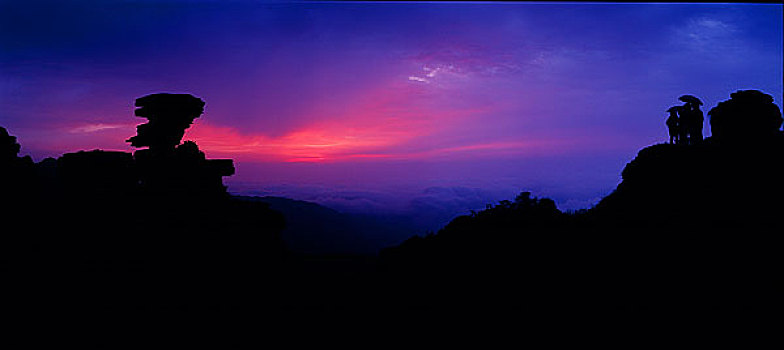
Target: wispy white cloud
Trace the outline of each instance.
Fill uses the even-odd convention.
[[[738,40],[734,37],[738,30],[729,20],[709,17],[705,16],[690,18],[687,22],[675,28],[674,41],[677,44],[700,51],[722,51],[726,50],[728,46],[732,46],[738,44]]]
[[[447,81],[447,79],[454,78],[465,78],[468,72],[463,71],[453,64],[433,63],[422,65],[422,71],[417,75],[408,76],[408,80],[413,81],[427,83],[435,83],[439,85]]]
[[[74,133],[92,133],[107,130],[125,128],[132,127],[127,124],[116,124],[94,123],[86,124],[73,127],[69,128],[69,132]]]
[[[424,75],[429,78],[444,77],[464,78],[471,76],[494,76],[514,73],[521,70],[520,61],[531,55],[529,51],[518,48],[468,47],[453,47],[451,48],[440,48],[424,51],[409,58],[414,62],[423,66]]]
[[[436,76],[439,71],[441,71],[441,67],[431,68],[427,67],[423,67],[423,71],[424,69],[427,73],[426,76],[430,78],[432,78]]]

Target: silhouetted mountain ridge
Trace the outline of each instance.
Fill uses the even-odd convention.
[[[349,254],[376,255],[381,248],[400,243],[400,238],[403,233],[417,232],[415,223],[409,218],[405,216],[347,213],[343,213],[328,207],[316,203],[305,201],[273,196],[232,196],[237,200],[268,204],[269,208],[281,213],[284,217],[286,222],[286,227],[281,234],[288,249],[295,253],[304,254]]]
[[[394,284],[412,280],[423,289],[434,291],[428,299],[409,302],[449,304],[471,299],[531,306],[529,300],[536,300],[542,309],[613,308],[651,308],[683,311],[688,308],[733,310],[748,308],[763,310],[783,306],[778,296],[784,284],[777,270],[784,262],[781,257],[784,202],[782,157],[784,153],[784,135],[781,130],[781,114],[768,95],[761,96],[755,91],[740,91],[708,113],[720,121],[721,134],[688,144],[659,144],[644,148],[622,171],[623,181],[593,208],[568,214],[560,212],[549,199],[534,198],[526,191],[516,198],[454,220],[434,235],[415,237],[382,252],[381,261]],[[724,125],[747,123],[759,125],[728,128]]]
[[[782,164],[780,160],[784,150],[784,136],[779,134],[766,142],[753,145],[727,145],[709,137],[699,145],[689,146],[661,144],[648,147],[640,151],[636,158],[626,165],[622,173],[623,180],[615,191],[600,201],[593,210],[598,215],[621,215],[642,220],[646,217],[652,220],[665,220],[672,215],[695,221],[708,218],[739,221],[768,220],[776,215],[771,211],[781,209],[775,199],[782,198],[782,187],[779,183],[782,175]]]

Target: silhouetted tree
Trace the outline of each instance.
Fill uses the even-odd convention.
[[[31,195],[30,191],[33,179],[33,164],[32,160],[29,156],[19,157],[18,155],[22,147],[17,143],[16,137],[10,135],[5,128],[0,127],[0,187],[6,200],[15,200],[25,199],[21,196],[27,195]]]

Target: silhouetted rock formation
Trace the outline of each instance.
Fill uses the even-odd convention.
[[[136,188],[138,182],[133,158],[130,153],[95,150],[87,152],[83,151],[65,154],[56,161],[57,176],[61,187],[71,195],[109,196],[117,198],[132,195]]]
[[[29,157],[17,158],[20,147],[4,129],[0,129],[0,184],[5,194],[13,190],[10,209],[2,214],[3,232],[0,238],[0,269],[17,279],[13,281],[20,308],[42,309],[48,312],[76,307],[82,312],[116,309],[127,310],[142,307],[158,308],[179,305],[223,306],[253,303],[255,297],[266,295],[265,305],[274,304],[272,285],[278,284],[288,253],[280,236],[284,226],[283,217],[265,204],[234,200],[227,193],[221,177],[234,174],[232,160],[208,160],[191,140],[180,144],[184,131],[203,110],[204,102],[189,95],[155,94],[138,99],[136,114],[150,119],[150,123],[139,126],[139,135],[130,139],[134,147],[150,146],[134,153],[95,150],[64,154],[59,159],[48,158],[34,165]],[[56,287],[65,284],[73,287],[66,290]]]
[[[142,97],[136,100],[135,115],[149,119],[148,124],[142,124],[137,127],[137,135],[127,140],[135,147],[150,147],[134,153],[141,187],[150,194],[207,195],[219,195],[226,193],[220,177],[234,175],[233,161],[228,159],[208,160],[195,143],[190,140],[180,144],[185,131],[202,113],[205,104],[202,100],[187,94],[172,94],[160,93]]]
[[[766,142],[781,136],[780,130],[782,122],[782,116],[779,107],[775,105],[771,96],[755,90],[740,90],[730,95],[731,99],[720,103],[709,111],[711,128],[714,139],[727,143],[757,143],[757,141]]]
[[[140,108],[135,109],[135,115],[148,119],[148,123],[137,126],[137,135],[127,140],[133,147],[149,147],[152,152],[171,153],[180,142],[186,129],[203,113],[205,102],[200,99],[188,94],[176,94],[160,93],[145,96],[137,99],[135,105]]]

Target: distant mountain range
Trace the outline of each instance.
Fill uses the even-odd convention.
[[[380,249],[397,244],[414,235],[421,234],[419,225],[413,217],[391,214],[387,215],[342,213],[322,205],[310,202],[280,197],[270,196],[257,197],[253,196],[234,196],[235,199],[252,202],[260,202],[268,204],[270,208],[281,213],[285,217],[286,227],[282,233],[282,237],[288,247],[292,252],[300,254],[351,254],[364,255],[377,254]]]

